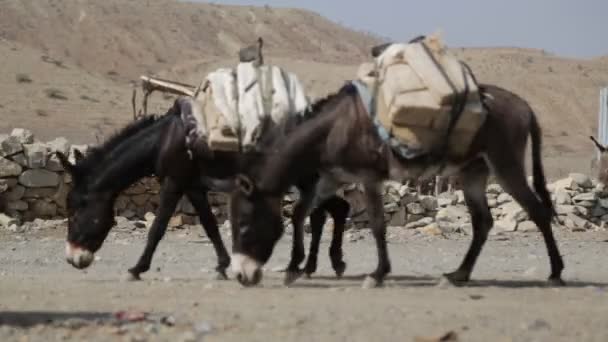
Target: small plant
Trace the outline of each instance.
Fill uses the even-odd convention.
[[[60,90],[55,88],[49,88],[45,90],[46,96],[52,99],[61,100],[66,100],[68,99],[66,95]]]
[[[19,83],[32,83],[32,79],[26,74],[20,73],[16,75],[16,81]]]

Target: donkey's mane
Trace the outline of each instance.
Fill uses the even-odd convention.
[[[77,164],[78,168],[87,170],[91,167],[98,165],[110,151],[127,139],[138,132],[150,126],[155,123],[161,118],[166,116],[157,116],[151,115],[140,118],[130,123],[109,137],[103,144],[90,148],[83,159]]]

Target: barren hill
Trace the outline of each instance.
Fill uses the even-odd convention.
[[[213,68],[235,65],[237,49],[254,41],[257,36],[264,36],[266,59],[296,73],[303,79],[308,92],[316,97],[336,89],[344,80],[354,77],[357,64],[368,58],[369,48],[380,40],[369,35],[349,30],[314,13],[302,10],[261,7],[231,6],[161,0],[138,1],[116,0],[95,1],[91,0],[0,0],[0,116],[0,133],[16,126],[26,126],[43,138],[63,135],[80,142],[93,142],[96,130],[106,134],[127,122],[131,118],[129,81],[135,79],[141,74],[152,74],[196,84]],[[454,48],[455,52],[472,66],[481,82],[493,83],[514,91],[527,99],[538,114],[544,130],[545,144],[544,156],[551,175],[556,176],[572,171],[588,171],[593,150],[587,135],[596,134],[599,87],[608,86],[608,57],[583,60],[561,58],[538,50],[511,48]],[[151,108],[161,113],[169,104],[169,100],[157,95]]]

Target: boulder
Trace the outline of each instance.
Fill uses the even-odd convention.
[[[500,206],[507,203],[513,202],[513,200],[512,196],[506,193],[503,193],[499,195],[497,199],[497,204]]]
[[[503,191],[502,187],[498,184],[490,184],[491,185],[488,185],[486,193],[491,194],[499,195],[503,193]]]
[[[24,196],[26,190],[23,186],[17,185],[11,189],[4,195],[6,200],[10,202],[15,201],[21,200]]]
[[[34,169],[42,168],[46,167],[48,156],[49,151],[47,146],[39,142],[35,142],[37,143],[27,144],[23,145],[24,149],[24,152],[27,162],[29,168]]]
[[[17,137],[11,136],[4,136],[0,141],[0,155],[5,156],[11,156],[19,153],[23,151],[23,147],[22,144]]]
[[[19,178],[19,182],[23,185],[27,187],[33,188],[40,187],[56,187],[59,183],[59,174],[47,170],[41,169],[34,169],[32,170],[28,170],[21,174]]]
[[[408,215],[409,214],[416,215],[421,215],[425,213],[425,208],[419,203],[411,203],[406,206]]]
[[[57,205],[54,203],[50,203],[43,200],[38,200],[33,202],[30,206],[30,210],[36,218],[48,218],[53,217],[57,215]]]
[[[571,173],[569,176],[570,179],[580,187],[587,189],[591,188],[593,187],[593,183],[591,178],[587,175],[579,173]]]
[[[48,147],[50,152],[54,153],[55,152],[60,152],[66,155],[70,154],[70,149],[71,145],[66,138],[62,137],[59,137],[55,139],[46,143]]]
[[[572,204],[572,199],[569,193],[569,192],[564,189],[561,188],[555,191],[555,203],[558,205],[568,205]]]
[[[20,175],[22,171],[22,167],[18,164],[5,158],[1,157],[0,158],[0,177],[4,178],[5,177],[15,177]]]
[[[430,212],[434,211],[438,209],[438,199],[432,196],[422,196],[420,199],[420,203],[424,209],[428,212]]]
[[[11,133],[10,136],[17,138],[20,143],[23,144],[30,144],[34,142],[34,137],[33,133],[29,130],[21,128],[14,128]]]
[[[419,220],[410,223],[405,226],[406,229],[415,229],[425,227],[430,225],[433,223],[433,219],[429,217],[426,217]]]
[[[538,231],[538,228],[534,222],[530,221],[525,221],[518,224],[517,230],[521,232],[534,232]]]
[[[516,231],[518,226],[518,222],[514,220],[505,218],[506,219],[502,219],[495,222],[495,228],[499,230],[500,231],[508,232],[512,232]]]

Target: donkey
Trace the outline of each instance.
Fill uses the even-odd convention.
[[[239,170],[239,158],[244,156],[234,152],[214,152],[211,159],[206,144],[200,143],[195,149],[191,160],[186,144],[185,127],[180,114],[185,111],[192,111],[191,102],[180,97],[163,117],[144,117],[128,125],[100,146],[92,148],[86,156],[75,150],[76,163],[72,164],[65,155],[58,153],[58,157],[64,168],[73,178],[73,186],[67,195],[68,224],[66,254],[67,262],[79,269],[87,268],[94,260],[94,253],[100,249],[111,228],[115,225],[113,207],[119,193],[138,180],[147,176],[157,176],[161,182],[160,203],[156,217],[149,231],[146,246],[136,265],[128,270],[132,280],[139,280],[141,274],[149,270],[155,249],[165,233],[168,222],[182,196],[186,196],[197,211],[205,231],[212,243],[218,259],[216,270],[222,279],[227,279],[226,270],[231,260],[222,240],[215,217],[212,213],[207,197],[208,191],[228,192],[233,190],[233,177]],[[350,207],[346,201],[334,196],[325,201],[311,215],[313,238],[310,257],[306,266],[307,274],[315,273],[319,240],[327,213],[333,217],[335,224],[331,249],[331,261],[338,277],[342,274],[346,266],[342,259],[342,233]],[[314,181],[315,175],[305,182]]]
[[[259,165],[243,167],[248,173],[237,176],[239,189],[232,194],[231,216],[233,233],[238,236],[235,242],[232,267],[243,285],[252,286],[261,280],[260,269],[268,259],[283,230],[280,214],[280,197],[294,181],[312,173],[321,173],[325,185],[343,182],[361,182],[364,186],[370,223],[376,244],[378,261],[376,269],[365,278],[364,287],[380,286],[391,269],[385,236],[386,232],[380,186],[384,180],[416,179],[429,174],[460,175],[467,206],[472,217],[473,229],[472,241],[464,259],[456,271],[443,275],[452,283],[464,283],[468,281],[493,223],[485,192],[490,171],[494,172],[501,184],[527,212],[543,234],[551,266],[549,284],[562,285],[561,275],[564,265],[553,235],[551,224],[555,213],[547,188],[541,157],[541,130],[534,113],[526,101],[510,91],[491,85],[481,85],[484,106],[488,112],[487,119],[476,135],[465,157],[457,159],[448,156],[443,168],[438,165],[436,157],[426,155],[409,160],[400,159],[380,137],[354,85],[348,82],[337,92],[313,106],[311,113],[285,138],[278,141],[278,147],[274,154],[250,162]],[[533,191],[527,182],[524,165],[525,150],[529,134],[532,143],[533,177]],[[310,208],[315,196],[321,199],[332,192],[332,186],[318,186],[315,190],[302,196],[301,206]]]

